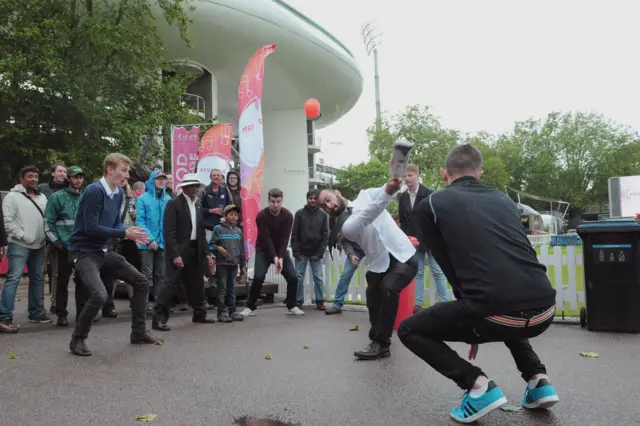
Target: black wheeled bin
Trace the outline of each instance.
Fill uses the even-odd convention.
[[[631,219],[584,222],[576,229],[583,242],[583,255],[585,290],[585,306],[581,309],[580,316],[581,325],[591,331],[607,331],[640,333],[640,224]]]

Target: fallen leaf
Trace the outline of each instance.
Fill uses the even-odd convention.
[[[359,331],[359,326],[357,324],[352,328],[351,327],[350,331]]]
[[[269,360],[272,359],[272,355],[270,354],[266,354],[265,357],[265,359]]]
[[[164,339],[159,339],[161,338],[157,339],[154,343],[154,345],[163,345],[164,343]]]
[[[583,357],[594,358],[598,358],[600,357],[598,353],[592,352],[582,352],[582,351],[578,354]]]
[[[518,412],[522,410],[522,407],[508,404],[506,404],[500,407],[501,409],[502,410],[506,412]]]
[[[305,350],[310,348],[308,347],[310,346],[305,345],[303,347]]]
[[[8,353],[8,358],[11,359],[21,359],[24,357],[22,356],[16,356],[16,355],[12,353]]]
[[[136,417],[136,421],[147,422],[152,422],[156,420],[157,415],[151,414],[146,414],[144,415],[138,416]]]

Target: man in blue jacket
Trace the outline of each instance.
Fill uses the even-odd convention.
[[[79,278],[89,297],[78,317],[70,345],[71,353],[80,356],[91,356],[85,342],[95,317],[108,300],[108,294],[100,274],[112,276],[125,282],[133,287],[134,291],[132,302],[132,330],[130,341],[134,344],[162,344],[163,340],[151,336],[146,329],[145,310],[149,286],[145,277],[122,256],[108,249],[109,238],[127,238],[139,244],[148,244],[149,239],[145,230],[136,226],[125,228],[122,223],[120,212],[124,197],[123,187],[128,179],[132,162],[126,155],[111,153],[104,160],[104,175],[102,179],[87,186],[80,201],[70,241],[70,255],[75,264],[76,277]]]
[[[165,207],[171,198],[166,191],[166,173],[154,169],[146,183],[146,191],[137,199],[136,210],[136,224],[147,232],[149,243],[138,245],[141,256],[142,272],[151,286],[150,290],[157,298],[157,293],[162,285],[164,277],[164,251],[165,243],[163,233],[163,220]],[[153,313],[148,305],[147,314]]]

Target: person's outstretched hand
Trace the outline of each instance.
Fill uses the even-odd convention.
[[[402,179],[398,178],[392,178],[387,181],[385,188],[385,192],[389,195],[393,195],[400,190],[402,183]]]
[[[126,230],[125,235],[127,239],[134,241],[140,245],[144,245],[148,244],[149,240],[147,233],[145,229],[141,227],[131,227]]]

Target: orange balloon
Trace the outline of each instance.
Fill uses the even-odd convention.
[[[314,98],[310,98],[305,102],[304,107],[305,112],[307,117],[310,119],[317,119],[320,114],[320,104],[318,100]]]

